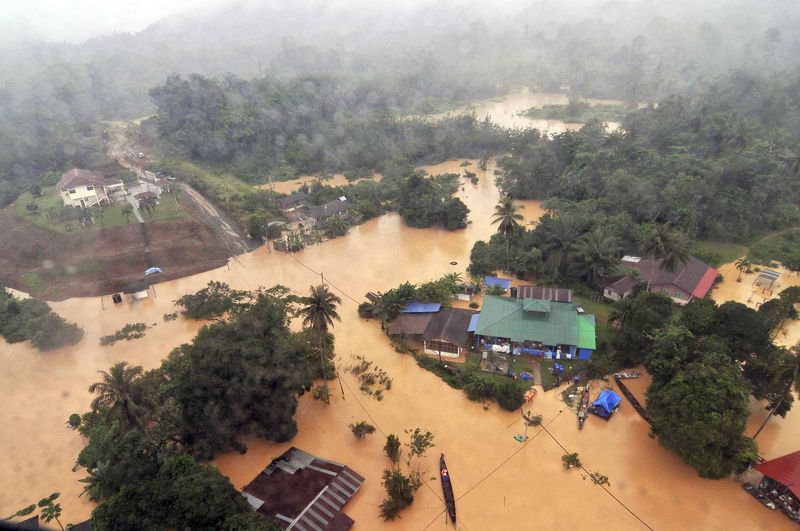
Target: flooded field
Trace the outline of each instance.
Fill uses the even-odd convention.
[[[569,98],[566,94],[533,92],[527,89],[523,90],[496,98],[480,101],[470,105],[440,114],[430,115],[434,119],[462,113],[474,112],[480,120],[488,116],[499,125],[509,128],[525,128],[532,127],[551,134],[580,129],[584,124],[580,123],[568,123],[560,120],[529,118],[519,114],[531,108],[541,108],[547,105],[563,105],[569,103]],[[602,104],[622,104],[623,102],[615,100],[597,99],[588,98],[584,100],[591,105]],[[606,122],[609,130],[615,130],[621,125],[617,122]]]
[[[367,291],[388,289],[405,280],[421,281],[466,268],[473,242],[494,232],[489,220],[498,197],[491,166],[474,186],[465,180],[460,195],[470,209],[471,224],[463,231],[406,228],[397,214],[383,216],[351,229],[350,234],[292,255],[259,249],[230,261],[230,266],[155,286],[155,296],[141,303],[113,305],[109,297],[72,299],[52,304],[59,313],[81,324],[87,336],[75,347],[39,354],[28,345],[2,345],[0,383],[3,394],[0,475],[0,514],[8,514],[54,491],[60,491],[65,520],[75,523],[89,516],[93,504],[81,493],[80,473],[71,470],[82,443],[78,435],[64,426],[70,413],[87,411],[91,400],[86,388],[97,379],[97,372],[122,359],[149,369],[157,366],[172,348],[191,339],[200,325],[183,319],[162,323],[162,314],[173,311],[175,298],[203,287],[210,280],[224,281],[241,290],[282,283],[301,293],[319,281],[320,271],[342,297],[341,322],[334,327],[339,367],[349,364],[351,354],[362,354],[388,372],[394,384],[381,403],[363,394],[351,374],[342,373],[343,393],[334,381],[333,403],[327,407],[304,396],[296,415],[300,433],[290,443],[278,444],[248,439],[249,452],[220,455],[214,462],[240,489],[270,461],[291,445],[349,465],[367,480],[344,511],[357,521],[354,529],[446,529],[441,490],[436,472],[439,452],[445,452],[454,484],[460,530],[513,529],[793,529],[786,518],[759,505],[734,482],[705,480],[648,436],[648,426],[626,402],[609,422],[592,417],[579,433],[576,418],[555,393],[539,393],[531,410],[543,415],[546,429],[530,429],[528,442],[520,444],[513,437],[524,430],[519,414],[473,402],[416,365],[411,357],[394,352],[377,323],[360,319],[355,309]],[[428,472],[411,508],[396,522],[383,524],[378,516],[383,493],[379,475],[389,464],[382,452],[384,435],[418,427],[434,432],[436,445],[427,455]],[[795,410],[786,420],[776,418],[759,438],[768,458],[796,449],[800,416]],[[101,348],[98,338],[137,320],[154,325],[144,338]],[[607,490],[594,484],[577,470],[564,471],[560,458],[565,451],[578,452],[587,469],[608,475],[611,485]],[[369,420],[379,431],[363,440],[356,440],[346,425],[362,420]],[[462,172],[459,160],[426,168],[431,173]],[[543,214],[540,204],[527,200],[524,213],[529,221]],[[754,424],[764,412],[754,403]],[[644,380],[635,392],[643,394]]]

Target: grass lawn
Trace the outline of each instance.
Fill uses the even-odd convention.
[[[740,244],[719,242],[707,240],[696,240],[692,246],[692,253],[700,259],[715,267],[717,267],[725,263],[733,262],[739,257],[744,255],[747,251],[747,246]]]
[[[23,193],[17,200],[15,204],[17,216],[29,222],[62,234],[67,234],[78,231],[93,230],[115,227],[138,222],[132,212],[127,219],[123,214],[124,204],[116,204],[100,209],[94,216],[95,224],[84,227],[76,217],[77,209],[70,207],[65,207],[55,187],[48,187],[43,189],[43,197],[33,198],[29,192]],[[151,218],[147,213],[142,213],[146,222],[176,219],[187,216],[184,210],[176,208],[175,203],[169,195],[163,195]],[[47,215],[52,210],[58,220],[53,222]],[[28,210],[28,205],[33,203],[37,206],[37,210],[32,212]]]
[[[586,313],[595,315],[597,324],[599,324],[607,322],[609,314],[613,311],[613,306],[614,305],[602,302],[598,302],[581,296],[574,296],[574,302],[582,307],[586,312]]]
[[[585,362],[578,359],[569,359],[553,360],[543,359],[540,362],[542,380],[545,390],[549,390],[553,388],[555,379],[553,375],[553,367],[555,363],[561,364],[564,368],[564,373],[562,376],[562,386],[564,382],[569,383],[573,376],[581,372]]]

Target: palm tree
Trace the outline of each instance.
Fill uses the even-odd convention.
[[[513,197],[509,194],[505,194],[495,207],[495,211],[491,219],[491,224],[498,224],[497,232],[505,237],[506,246],[507,270],[509,269],[509,242],[510,236],[518,230],[520,226],[519,222],[524,220],[524,217],[518,213],[518,210],[525,207],[513,204]]]
[[[607,233],[604,229],[600,228],[585,234],[579,238],[574,247],[574,259],[571,265],[578,275],[586,280],[589,284],[597,286],[617,270],[617,265],[620,249],[615,238]]]
[[[737,278],[737,282],[741,281],[742,274],[746,272],[748,273],[751,272],[751,267],[754,263],[747,257],[741,257],[735,261],[735,267],[739,273]]]
[[[322,342],[324,335],[328,332],[328,327],[334,325],[334,320],[342,321],[336,310],[338,304],[342,302],[340,298],[329,290],[325,283],[317,286],[310,286],[310,296],[301,298],[300,302],[304,305],[298,311],[298,315],[303,317],[303,325],[309,327],[317,333],[319,341],[319,350],[326,401],[328,396],[327,379],[325,373],[325,367]]]
[[[619,328],[623,328],[630,317],[633,309],[632,298],[624,298],[614,303],[614,309],[609,314],[607,321],[610,324],[614,325]]]
[[[585,222],[574,216],[560,216],[556,217],[544,217],[539,225],[544,241],[541,250],[553,272],[563,272],[565,263],[574,251],[576,243],[583,234],[585,229]]]
[[[680,263],[686,263],[690,257],[688,243],[684,233],[672,227],[670,223],[660,224],[654,224],[649,227],[644,236],[641,244],[643,252],[647,255],[652,256],[657,263],[652,269],[648,279],[647,288],[649,292],[652,279],[658,267],[669,272],[674,272]]]
[[[98,371],[102,378],[100,382],[93,383],[89,388],[89,392],[98,394],[91,404],[93,410],[108,408],[109,413],[121,415],[124,420],[131,426],[142,427],[146,411],[141,398],[141,393],[137,383],[143,372],[143,368],[139,366],[129,366],[127,362],[120,362],[111,367],[110,372]]]
[[[790,362],[780,367],[778,377],[785,377],[791,374],[791,377],[787,379],[785,389],[777,403],[771,408],[769,414],[753,436],[753,440],[757,437],[777,410],[779,409],[785,399],[790,393],[793,385],[798,392],[800,391],[800,344],[794,346],[791,350],[793,357]]]
[[[133,211],[131,206],[129,205],[125,205],[127,206],[123,207],[121,212],[124,217],[126,221],[126,223],[130,223],[130,215],[131,215]]]

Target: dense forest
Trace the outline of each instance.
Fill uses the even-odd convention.
[[[45,171],[62,171],[70,166],[95,166],[100,158],[104,129],[98,120],[124,119],[148,114],[155,110],[147,92],[171,75],[197,73],[221,78],[229,73],[247,78],[267,76],[286,80],[316,76],[353,79],[372,84],[378,94],[392,93],[396,112],[430,112],[452,104],[500,94],[515,86],[531,86],[556,92],[567,86],[573,96],[617,98],[631,102],[656,101],[672,93],[692,93],[731,68],[769,74],[798,65],[798,41],[791,37],[800,17],[800,6],[789,0],[764,4],[755,0],[739,0],[706,6],[700,18],[687,4],[623,2],[576,5],[550,2],[510,3],[502,11],[480,4],[423,4],[413,9],[383,5],[381,10],[320,2],[261,2],[223,7],[165,19],[136,34],[115,34],[73,44],[39,42],[26,36],[23,27],[8,27],[0,44],[0,69],[15,73],[0,80],[0,204],[7,204]]]

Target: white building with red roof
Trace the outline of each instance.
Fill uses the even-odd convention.
[[[63,174],[57,184],[62,200],[65,206],[81,207],[85,208],[95,206],[105,205],[118,202],[124,202],[126,194],[124,184],[121,180],[107,179],[101,173],[89,170],[75,168]]]

